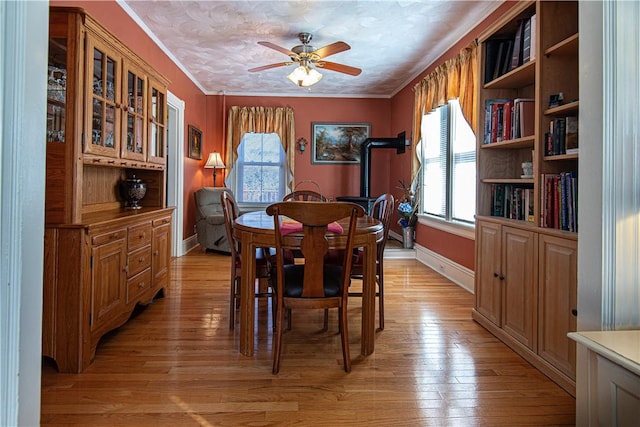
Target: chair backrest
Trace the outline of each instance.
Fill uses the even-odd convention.
[[[389,193],[385,193],[378,197],[375,201],[372,208],[372,216],[380,221],[383,226],[383,238],[377,245],[377,252],[378,260],[382,259],[386,243],[388,238],[391,218],[394,210],[395,204],[394,196]]]
[[[239,244],[233,236],[233,227],[235,219],[239,216],[239,210],[236,202],[231,192],[225,190],[220,193],[220,202],[222,206],[227,237],[229,244],[233,261],[238,261],[239,257]]]
[[[327,202],[327,199],[323,195],[318,192],[311,190],[296,190],[288,194],[283,197],[283,201],[316,201]]]
[[[357,218],[365,215],[364,209],[359,205],[348,202],[287,202],[281,202],[270,205],[267,209],[267,214],[274,216],[274,223],[276,250],[277,286],[278,292],[283,296],[284,286],[284,249],[300,249],[304,258],[304,268],[302,298],[320,298],[325,296],[324,289],[324,278],[325,256],[330,247],[326,235],[330,223],[349,217],[349,227],[343,231],[347,236],[344,246],[340,245],[340,249],[344,249],[349,253],[353,252],[354,238],[356,231]],[[299,240],[299,233],[282,235],[281,228],[282,216],[302,223],[302,241]],[[341,274],[341,282],[342,298],[346,297],[352,265],[352,257],[344,257]]]
[[[221,193],[225,191],[230,192],[229,188],[219,187],[203,187],[194,192],[194,198],[195,202],[197,219],[205,219],[212,215],[218,215],[222,213],[222,209],[220,205],[221,201]]]

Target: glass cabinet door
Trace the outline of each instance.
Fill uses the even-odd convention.
[[[138,70],[130,64],[125,64],[124,100],[124,118],[125,122],[123,128],[121,157],[124,158],[145,161],[146,157],[145,118],[147,90],[146,85],[146,79],[143,72]]]
[[[167,115],[166,106],[166,94],[164,89],[150,81],[150,96],[149,125],[149,152],[148,161],[160,164],[165,164],[166,128]]]
[[[49,38],[49,45],[48,72],[47,97],[47,142],[51,143],[55,142],[60,143],[65,143],[65,135],[67,80],[67,40],[64,38]]]
[[[120,126],[120,83],[121,57],[107,46],[103,45],[89,36],[87,52],[89,56],[87,74],[87,91],[89,110],[86,115],[88,122],[86,128],[89,134],[85,135],[84,152],[113,157],[117,157],[120,143],[120,136],[118,130]]]

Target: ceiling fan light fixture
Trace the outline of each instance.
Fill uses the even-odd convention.
[[[321,80],[323,76],[316,69],[306,66],[301,65],[301,66],[295,68],[287,77],[290,81],[299,86],[304,87],[308,87],[313,85],[317,83]]]

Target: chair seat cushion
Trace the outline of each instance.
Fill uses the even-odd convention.
[[[285,265],[284,268],[285,277],[284,284],[285,289],[284,294],[285,297],[302,297],[302,288],[304,273],[304,264],[297,264],[295,265]],[[325,297],[331,297],[340,296],[340,288],[342,276],[342,267],[335,265],[324,265],[323,282]]]

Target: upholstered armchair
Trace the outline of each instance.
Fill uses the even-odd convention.
[[[196,226],[197,238],[200,245],[207,249],[230,253],[229,243],[227,238],[223,211],[221,201],[221,193],[224,191],[231,191],[230,189],[222,187],[205,187],[196,191],[194,194],[196,209]]]

